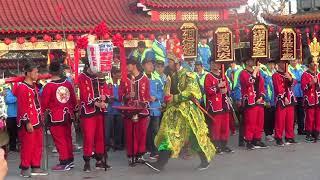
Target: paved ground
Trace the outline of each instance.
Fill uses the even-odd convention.
[[[217,155],[214,160],[209,170],[202,172],[197,172],[195,169],[199,163],[198,157],[194,157],[189,160],[170,160],[166,170],[159,174],[155,174],[149,170],[146,166],[141,165],[133,168],[128,167],[124,152],[113,152],[109,154],[110,158],[109,163],[113,166],[112,170],[106,172],[102,171],[94,171],[90,173],[83,173],[82,168],[83,164],[81,154],[76,154],[76,168],[69,172],[63,173],[50,172],[50,176],[33,179],[67,180],[86,179],[131,180],[190,180],[206,180],[210,179],[217,180],[268,180],[272,179],[277,180],[320,180],[320,143],[314,144],[307,144],[303,142],[303,137],[298,137],[298,140],[302,143],[297,145],[284,147],[279,147],[271,146],[267,149],[261,150],[249,151],[239,148],[235,148],[236,152],[230,155]],[[8,180],[21,179],[18,175],[19,172],[17,168],[19,163],[18,154],[10,154],[9,161],[9,169]],[[58,159],[54,155],[50,154],[49,166],[54,165]],[[231,146],[235,147],[236,142],[230,142]]]

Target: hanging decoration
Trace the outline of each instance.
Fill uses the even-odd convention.
[[[126,38],[128,40],[133,40],[133,35],[132,34],[128,34]]]
[[[55,40],[59,42],[60,41],[62,40],[62,36],[60,34],[56,34],[55,36]]]
[[[227,27],[218,27],[214,34],[214,41],[215,39],[214,45],[215,43],[214,47],[215,61],[223,62],[230,61],[234,61],[234,51],[233,53],[234,47],[233,49],[232,31]]]
[[[44,35],[43,38],[44,41],[47,42],[51,42],[52,40],[51,36],[47,35]]]
[[[108,28],[106,23],[105,22],[101,22],[101,23],[97,25],[94,29],[93,33],[99,38],[100,38],[100,39],[104,37],[104,35],[109,34],[110,34],[110,32]]]
[[[155,40],[155,35],[154,34],[150,34],[149,37],[150,40],[153,41]]]
[[[73,41],[74,39],[73,35],[69,34],[67,37],[68,42],[69,41]]]
[[[18,37],[17,39],[17,43],[20,44],[20,45],[25,43],[25,38],[23,37]]]
[[[194,23],[184,23],[180,28],[182,40],[182,47],[184,54],[184,58],[193,58],[197,57],[198,41],[197,36],[198,38],[198,29],[195,25]]]
[[[251,45],[252,51],[252,57],[255,58],[264,58],[268,57],[269,53],[268,48],[268,31],[267,27],[263,24],[257,24],[253,26],[252,31]]]
[[[280,38],[280,60],[288,61],[295,60],[297,56],[296,57],[297,49],[297,36],[295,31],[291,28],[285,28],[281,31]]]
[[[37,42],[37,38],[34,36],[33,35],[30,39],[31,44],[32,43],[36,43]]]
[[[143,34],[139,34],[138,40],[139,39],[140,40],[144,40],[145,38]]]
[[[114,46],[115,46],[119,48],[120,62],[121,76],[121,80],[124,82],[128,81],[127,80],[127,75],[126,62],[126,58],[124,44],[124,40],[122,36],[120,36],[122,35],[118,36],[117,35],[113,37],[112,41]]]
[[[12,42],[13,41],[9,38],[6,38],[5,37],[4,42],[6,45],[10,45]]]

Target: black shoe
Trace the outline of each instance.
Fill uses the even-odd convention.
[[[288,138],[290,139],[286,139],[286,141],[285,145],[297,144],[297,142],[292,138]]]
[[[222,149],[220,147],[216,147],[216,154],[222,155],[223,153]]]
[[[162,169],[159,163],[157,162],[152,163],[150,162],[145,162],[145,163],[149,168],[158,173],[160,173]]]
[[[140,156],[135,158],[135,162],[141,164],[145,164],[146,161],[145,160],[143,157],[144,156]]]
[[[258,149],[267,148],[267,147],[262,141],[258,140],[256,142],[255,140],[253,144],[256,149]]]
[[[86,162],[84,166],[83,171],[88,173],[92,171],[91,170],[90,163],[88,162]]]
[[[251,142],[247,142],[246,146],[247,150],[254,150],[255,148],[255,147]]]
[[[203,171],[209,168],[210,167],[210,163],[206,162],[207,163],[201,163],[197,169],[199,171]]]
[[[222,148],[222,152],[229,153],[234,153],[235,151],[231,149],[227,146],[223,147]]]
[[[307,135],[305,140],[306,140],[307,143],[313,143],[314,142],[314,138],[310,135]]]
[[[99,161],[95,163],[97,164],[95,165],[97,170],[109,170],[113,168],[106,163],[102,161]]]
[[[279,146],[284,146],[284,144],[282,140],[283,139],[276,139],[276,145]]]

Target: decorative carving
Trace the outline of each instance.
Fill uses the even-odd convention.
[[[255,58],[263,58],[268,57],[268,28],[263,24],[258,24],[253,26],[252,31],[251,48],[252,46],[252,57]]]
[[[234,52],[233,48],[232,31],[227,27],[219,27],[215,32],[214,36],[215,44],[215,61],[225,62],[228,61],[234,61]]]
[[[192,58],[197,57],[197,45],[198,43],[197,38],[198,30],[194,23],[185,23],[181,26],[182,36],[182,44],[184,56],[186,58]]]
[[[164,12],[160,12],[160,20],[163,21],[175,21],[176,19],[176,12],[172,11],[162,11]]]
[[[197,21],[198,19],[198,13],[194,11],[188,11],[186,12],[182,12],[182,21]]]
[[[295,31],[291,28],[285,28],[281,31],[280,38],[280,59],[283,60],[288,60],[288,61],[297,59],[296,58],[296,54],[297,50],[296,45],[296,35]]]
[[[204,14],[204,20],[207,21],[214,21],[219,20],[220,17],[218,12],[214,11],[206,11]]]

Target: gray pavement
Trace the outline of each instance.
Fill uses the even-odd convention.
[[[217,180],[320,180],[320,143],[314,144],[306,144],[303,140],[303,135],[297,138],[301,143],[297,145],[293,145],[284,147],[276,147],[272,145],[267,149],[249,151],[236,147],[235,137],[232,137],[231,147],[235,148],[236,153],[228,155],[216,155],[210,167],[207,171],[199,172],[194,169],[199,165],[199,160],[196,155],[189,160],[178,159],[170,160],[165,170],[158,175],[149,170],[147,166],[141,165],[133,168],[128,166],[125,152],[109,152],[109,164],[113,166],[113,169],[107,172],[94,170],[90,173],[86,173],[82,172],[83,163],[81,154],[76,154],[76,167],[72,170],[68,172],[50,172],[50,175],[46,177],[38,177],[32,179],[46,180],[44,179],[57,180],[95,179],[120,180],[210,180],[208,179]],[[23,179],[19,177],[18,163],[19,165],[19,157],[17,153],[11,153],[8,160],[9,166],[9,173],[7,177],[8,180]],[[50,153],[49,158],[49,167],[53,166],[57,161],[57,157]],[[91,161],[92,167],[94,166],[94,161]]]

